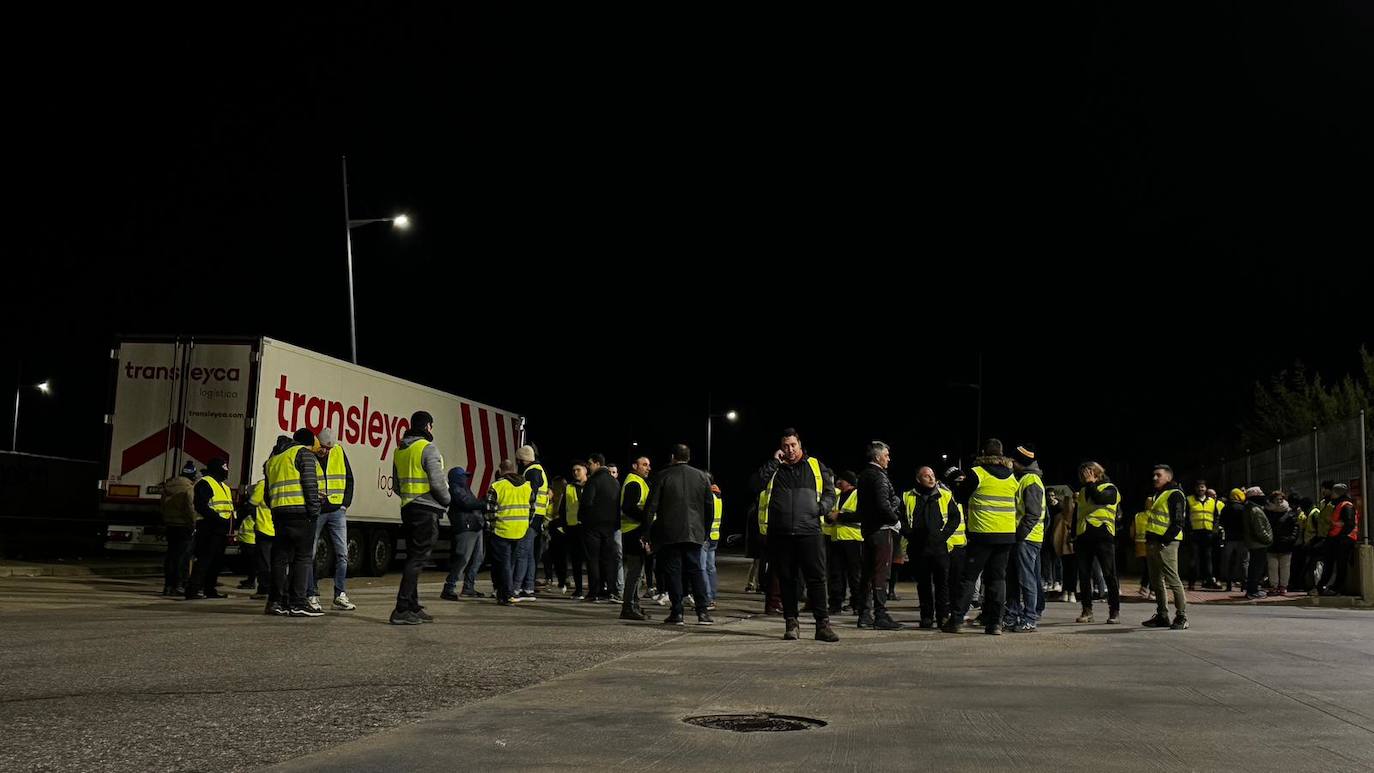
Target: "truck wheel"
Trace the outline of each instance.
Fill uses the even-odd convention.
[[[334,553],[332,544],[328,538],[328,534],[322,531],[320,537],[315,546],[314,571],[316,580],[333,576]]]
[[[394,556],[394,545],[391,534],[385,528],[377,528],[370,533],[368,541],[368,567],[370,575],[379,577],[384,575],[389,568]]]
[[[348,528],[346,536],[346,544],[349,572],[350,576],[367,575],[367,569],[364,565],[363,558],[367,554],[366,535],[361,528]]]

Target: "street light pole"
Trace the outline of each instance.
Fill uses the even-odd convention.
[[[16,388],[15,403],[12,430],[12,452],[17,452],[17,434],[20,404],[20,397],[23,389],[26,385],[18,384]],[[45,381],[35,385],[28,385],[39,390],[45,394],[49,393],[49,382]]]
[[[356,320],[354,288],[353,259],[351,245],[351,231],[353,227],[349,210],[346,156],[342,156],[343,197],[345,212],[347,257],[347,270],[349,301],[350,340],[352,362],[356,365],[358,361],[356,338]]]

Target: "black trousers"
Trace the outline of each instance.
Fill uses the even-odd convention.
[[[575,584],[575,595],[582,595],[583,590],[584,562],[585,549],[583,542],[582,526],[567,526],[564,541],[564,554],[567,560],[569,572]]]
[[[862,565],[858,608],[861,619],[870,616],[875,619],[887,616],[886,602],[888,590],[888,580],[892,565],[893,544],[895,533],[889,530],[880,530],[865,537],[862,550]]]
[[[966,549],[958,601],[950,611],[961,624],[970,606],[978,578],[981,573],[983,584],[983,600],[981,609],[988,628],[1000,624],[1005,611],[1006,591],[1006,574],[1009,557],[1015,546],[1012,542],[990,544],[971,540]]]
[[[913,557],[920,611],[921,621],[945,619],[949,613],[949,604],[950,554],[942,545],[940,550],[934,554],[923,551]]]
[[[1212,558],[1213,548],[1213,532],[1206,530],[1192,530],[1190,536],[1191,544],[1188,579],[1189,583],[1200,582],[1210,582],[1213,578]]]
[[[256,593],[270,593],[272,582],[272,570],[271,559],[274,537],[258,532],[255,537],[256,543],[254,547],[254,576],[256,580]]]
[[[193,528],[185,526],[166,526],[167,552],[164,562],[164,588],[169,589],[184,588],[189,576],[194,534]]]
[[[1327,539],[1325,544],[1324,565],[1319,587],[1323,589],[1330,589],[1340,593],[1344,593],[1343,582],[1347,574],[1347,566],[1350,555],[1356,543],[1347,537],[1333,537]]]
[[[566,550],[566,535],[556,529],[549,529],[546,533],[547,547],[544,554],[544,576],[547,583],[552,584],[556,577],[557,585],[562,586],[566,585],[567,573]]]
[[[214,592],[222,566],[229,530],[229,520],[217,518],[201,518],[197,523],[195,535],[194,562],[189,580],[186,585],[186,596],[201,590],[208,595]]]
[[[828,620],[826,601],[826,582],[823,553],[824,543],[822,534],[802,535],[769,534],[768,539],[770,578],[775,578],[779,586],[784,617],[792,620],[799,616],[798,593],[798,576],[804,578],[808,600],[814,617],[817,622]]]
[[[1116,614],[1120,608],[1120,599],[1115,560],[1115,539],[1090,530],[1076,538],[1075,547],[1079,589],[1079,601],[1084,611],[1092,611],[1092,591],[1093,559],[1096,558],[1102,570],[1108,593],[1109,614]]]
[[[666,589],[671,602],[671,613],[679,618],[683,615],[684,590],[690,587],[698,615],[705,614],[710,603],[710,593],[705,580],[705,574],[701,565],[702,545],[693,543],[682,543],[665,546],[658,552],[657,562],[664,570]]]
[[[829,556],[827,561],[829,606],[834,611],[842,607],[847,593],[852,606],[857,607],[861,576],[862,540],[832,540],[828,546]]]
[[[415,612],[421,609],[418,596],[418,581],[424,565],[429,559],[438,536],[438,512],[414,503],[402,508],[402,522],[405,535],[407,558],[404,566],[395,609],[399,612]]]
[[[963,573],[967,557],[967,546],[956,546],[949,550],[948,559],[949,570],[947,586],[949,590],[951,607],[958,601],[958,596],[961,592]]]
[[[276,533],[272,549],[273,588],[280,593],[279,602],[288,609],[305,609],[309,570],[313,557],[315,519],[302,516],[291,516],[274,513],[273,520]]]
[[[583,542],[587,565],[588,581],[587,596],[607,599],[615,592],[618,571],[617,562],[618,554],[614,539],[615,528],[609,527],[582,526]]]

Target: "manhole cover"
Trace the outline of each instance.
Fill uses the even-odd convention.
[[[685,718],[683,722],[702,727],[739,732],[772,732],[795,731],[824,727],[827,723],[821,720],[803,717],[782,715],[764,712],[748,714],[722,714],[697,716]]]

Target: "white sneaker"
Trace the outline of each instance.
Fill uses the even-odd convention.
[[[666,593],[661,593],[654,597],[654,599],[658,605],[662,606],[666,606],[668,602],[668,597]]]
[[[310,596],[307,600],[307,607],[311,612],[323,613],[323,609],[319,602],[319,596]]]
[[[351,611],[356,609],[356,605],[351,602],[346,593],[341,593],[334,597],[333,606],[339,609],[347,611]]]

